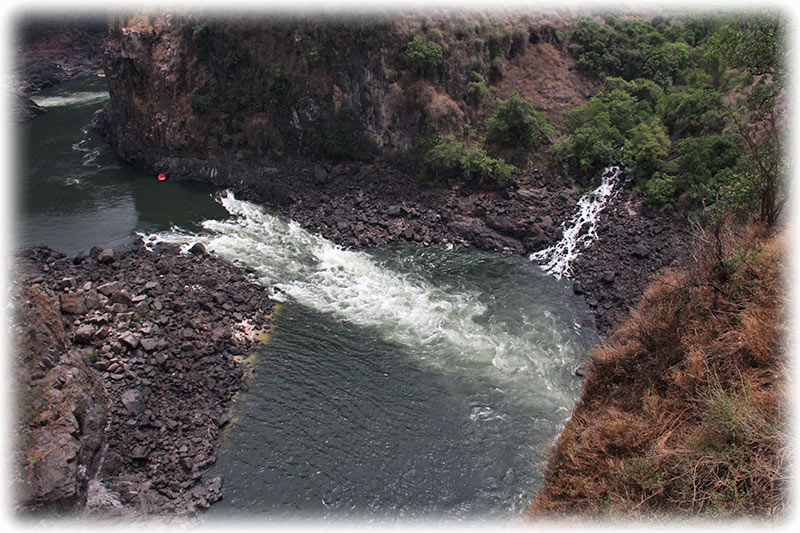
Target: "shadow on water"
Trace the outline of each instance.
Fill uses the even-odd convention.
[[[91,118],[107,99],[105,80],[101,78],[86,78],[61,84],[38,94],[35,99],[48,108],[48,112],[31,121],[18,126],[13,154],[15,161],[15,198],[12,222],[16,247],[42,243],[70,255],[83,251],[94,245],[115,246],[129,241],[134,232],[164,231],[173,225],[192,228],[198,220],[225,216],[226,212],[210,196],[215,190],[207,185],[183,183],[159,182],[153,177],[121,161],[103,139],[88,128]]]

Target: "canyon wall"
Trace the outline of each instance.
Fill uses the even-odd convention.
[[[560,29],[567,20],[562,12],[494,16],[471,14],[432,16],[389,14],[322,17],[281,16],[242,12],[234,15],[171,14],[112,17],[104,61],[111,98],[97,124],[124,159],[147,170],[212,181],[222,179],[220,165],[187,165],[187,158],[218,158],[266,165],[293,158],[374,161],[409,165],[416,160],[418,144],[425,135],[452,135],[468,144],[477,144],[496,99],[518,91],[558,127],[569,109],[586,101],[597,85],[578,74],[562,40]]]

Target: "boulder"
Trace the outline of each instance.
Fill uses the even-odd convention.
[[[205,246],[201,243],[198,242],[191,246],[188,251],[193,255],[206,255],[207,253]]]
[[[81,344],[90,344],[95,334],[95,330],[93,326],[89,324],[83,324],[77,328],[74,335],[74,342]]]
[[[113,249],[108,248],[102,250],[97,257],[97,261],[101,263],[107,264],[113,262],[115,258],[115,254]]]
[[[121,283],[118,281],[108,282],[100,285],[96,288],[100,293],[106,296],[110,296],[121,289]]]
[[[643,243],[639,242],[635,246],[632,252],[633,257],[644,258],[650,254],[650,250]]]
[[[76,315],[84,315],[87,311],[86,299],[83,293],[65,293],[60,295],[60,306],[62,311],[68,313]]]
[[[136,348],[139,344],[139,337],[135,334],[129,331],[120,335],[119,339],[123,344],[127,346],[131,349]]]
[[[120,398],[123,405],[131,415],[137,415],[143,412],[146,408],[143,396],[139,390],[135,389],[128,389],[123,392]]]
[[[122,304],[126,306],[132,305],[133,301],[132,297],[128,292],[124,290],[120,290],[112,294],[111,298],[111,302],[115,304]]]

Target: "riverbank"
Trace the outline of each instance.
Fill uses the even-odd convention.
[[[462,185],[438,186],[424,182],[400,168],[388,164],[299,160],[265,162],[215,156],[205,158],[169,156],[150,149],[134,138],[121,139],[108,127],[104,113],[98,113],[92,125],[107,138],[121,157],[154,174],[165,172],[167,179],[205,182],[231,190],[241,199],[271,205],[306,228],[348,248],[369,248],[397,242],[410,242],[422,245],[440,244],[483,249],[503,253],[526,255],[550,246],[561,239],[563,228],[575,214],[582,192],[567,179],[547,170],[516,171],[514,184],[505,190],[478,189]],[[642,196],[624,185],[599,218],[595,243],[580,254],[572,270],[575,293],[583,295],[594,311],[598,330],[604,334],[639,301],[649,279],[664,268],[678,265],[685,257],[690,234],[688,223],[648,206]]]
[[[243,361],[256,345],[255,333],[268,327],[272,306],[263,287],[249,280],[247,272],[207,254],[199,247],[182,256],[177,248],[160,245],[150,252],[140,242],[122,249],[98,249],[70,258],[41,246],[21,250],[15,259],[13,332],[17,349],[14,367],[18,403],[14,463],[16,508],[20,512],[52,511],[108,516],[189,515],[221,498],[222,480],[203,475],[215,459],[221,431],[229,424],[236,393],[247,388]]]

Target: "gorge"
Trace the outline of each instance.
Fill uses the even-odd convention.
[[[554,474],[543,465],[570,454],[552,446],[558,434],[574,435],[573,408],[581,395],[583,376],[599,391],[597,369],[609,364],[588,351],[633,323],[652,277],[666,268],[684,267],[702,255],[680,210],[692,207],[697,190],[680,191],[675,172],[698,172],[686,137],[723,155],[739,149],[717,130],[699,133],[672,115],[666,98],[693,93],[665,59],[649,78],[598,80],[577,50],[590,14],[554,10],[534,13],[372,14],[362,17],[140,12],[110,14],[101,63],[87,59],[73,80],[29,91],[31,101],[46,112],[19,126],[19,197],[15,217],[20,293],[53,300],[55,345],[64,347],[63,365],[95,376],[97,414],[71,409],[82,430],[68,435],[89,447],[64,460],[78,473],[76,484],[55,499],[49,455],[23,447],[17,453],[24,507],[129,516],[199,513],[209,521],[253,515],[264,518],[505,518],[520,514]],[[609,28],[655,31],[648,39],[672,60],[690,46],[701,47],[725,22],[678,16],[668,24],[641,16],[605,20]],[[582,125],[600,128],[613,119],[614,160],[577,158]],[[22,49],[35,50],[53,28],[31,25]],[[45,339],[22,319],[15,322],[18,344]],[[34,411],[25,431],[47,442],[33,421],[62,418]],[[32,390],[42,390],[50,374],[22,373]],[[35,72],[42,55],[30,54],[21,72]],[[532,509],[558,508],[543,498]]]

